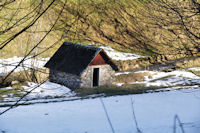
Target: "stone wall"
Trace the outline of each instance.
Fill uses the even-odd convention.
[[[73,89],[76,88],[80,88],[81,81],[80,76],[70,74],[63,72],[56,71],[52,70],[50,70],[50,74],[49,77],[50,81],[60,84],[61,84],[68,87]]]
[[[63,72],[56,71],[54,70],[50,70],[50,74],[49,77],[50,81],[60,84],[61,84],[70,88],[74,89],[76,88],[93,87],[93,72],[94,68],[99,68],[99,86],[109,86],[112,82],[113,81],[115,76],[115,72],[111,67],[110,65],[96,65],[92,66],[88,66],[86,70],[81,74],[81,76],[74,75]]]
[[[81,83],[80,87],[93,87],[93,72],[94,68],[99,68],[99,86],[107,86],[107,85],[109,86],[112,82],[113,81],[115,76],[115,72],[111,67],[110,65],[96,65],[92,66],[88,66],[88,67],[81,75]]]

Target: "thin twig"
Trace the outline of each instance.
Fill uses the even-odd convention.
[[[39,15],[39,16],[28,25],[20,31],[13,36],[9,38],[9,39],[4,42],[0,44],[0,51],[2,49],[8,44],[22,33],[29,29],[31,27],[38,21],[41,16],[43,16],[43,13],[44,15],[46,11],[52,6],[55,1],[56,0],[53,0],[44,11],[40,14]]]
[[[173,133],[176,133],[176,123],[177,121],[181,129],[182,133],[185,133],[183,126],[183,125],[180,120],[180,119],[177,114],[174,116],[174,122]]]
[[[113,127],[112,123],[107,112],[107,110],[101,97],[100,96],[100,100],[106,115],[107,119],[112,131],[112,133],[115,133],[115,131]]]
[[[142,132],[139,128],[136,117],[133,104],[133,98],[131,96],[131,107],[132,109],[133,117],[136,127],[138,133],[142,133]]]
[[[15,70],[16,69],[20,66],[20,64],[24,62],[27,57],[35,50],[33,49],[36,49],[47,36],[52,30],[55,26],[61,15],[65,6],[65,3],[57,18],[51,28],[43,37],[32,49],[28,52],[18,64],[19,65],[16,65],[14,69],[11,71],[10,70],[10,74],[9,72],[2,81],[3,84],[4,82]]]
[[[8,108],[5,110],[1,112],[0,111],[0,115],[1,115],[14,108],[18,106],[19,106],[18,103],[29,94],[34,90],[39,87],[43,84],[44,84],[44,82],[36,86],[25,94],[12,105]]]

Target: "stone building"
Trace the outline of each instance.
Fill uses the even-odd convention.
[[[88,87],[105,86],[109,86],[112,82],[114,78],[115,74],[115,72],[117,69],[113,62],[111,60],[103,49],[92,46],[77,44],[69,42],[64,42],[62,45],[47,63],[46,63],[45,67],[49,68],[50,72],[49,77],[50,81],[64,85],[70,88],[81,88]]]

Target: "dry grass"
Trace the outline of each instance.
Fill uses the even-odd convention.
[[[95,94],[105,94],[107,96],[120,95],[137,94],[145,93],[149,90],[155,90],[159,88],[160,87],[145,87],[145,85],[143,84],[126,84],[120,87],[118,86],[106,86],[91,88],[83,88],[74,90],[77,94],[77,96],[81,96],[82,97]]]
[[[127,71],[135,69],[138,69],[142,67],[150,65],[150,63],[148,59],[146,58],[139,58],[141,59],[127,60],[117,60],[119,61],[113,60],[114,62],[117,66],[120,71]]]
[[[161,80],[164,81],[168,79],[169,78],[176,76],[177,75],[169,75],[164,77],[163,77],[152,80],[149,82],[153,82]]]
[[[196,75],[199,76],[200,76],[200,71],[190,70],[188,71],[191,72]]]
[[[23,83],[27,81],[32,82],[36,82],[41,83],[47,80],[48,80],[49,72],[49,70],[47,69],[40,69],[36,70],[31,69],[27,70],[18,72],[14,72],[3,82],[1,81],[5,78],[6,74],[5,76],[1,76],[0,79],[0,84],[1,82],[0,86],[1,88],[6,87],[11,85],[12,81],[17,81],[21,83]]]
[[[148,72],[140,73],[135,73],[134,72],[127,74],[123,74],[116,76],[115,82],[126,83],[139,81],[138,82],[144,81],[146,75],[147,76],[150,78],[151,78],[151,76]]]
[[[184,63],[177,63],[176,66],[182,68],[187,68],[196,67],[200,67],[200,57],[192,59],[188,60],[185,60]]]

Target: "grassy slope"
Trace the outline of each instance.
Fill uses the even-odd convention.
[[[0,42],[2,43],[4,42],[20,31],[34,21],[34,19],[38,16],[38,12],[42,12],[47,6],[48,4],[45,0],[45,2],[41,7],[35,8],[39,4],[37,0],[35,1],[30,0],[26,1],[21,1],[23,2],[18,1],[14,2],[1,11],[0,16],[3,17],[0,19],[1,23],[1,31],[3,31],[7,29],[7,28],[14,27],[3,34],[0,34]],[[54,22],[57,16],[57,12],[56,14],[53,9],[49,9],[34,25],[24,32],[17,37],[13,40],[1,50],[0,57],[1,58],[8,58],[14,56],[23,56],[29,52],[45,35],[49,30]],[[43,51],[48,47],[50,46],[59,39],[60,39],[61,33],[59,32],[55,29],[53,29],[53,30],[42,42],[31,54],[31,55],[35,55],[38,54]],[[54,53],[61,43],[60,41],[54,48],[49,51],[42,54],[41,56],[49,57],[50,56]]]
[[[87,0],[68,0],[62,14],[57,24],[53,30],[32,54],[33,55],[37,54],[44,50],[58,40],[63,35],[64,37],[55,47],[47,52],[45,52],[40,56],[50,56],[54,53],[64,40],[69,41],[87,44],[90,43],[105,45],[109,45],[120,51],[129,52],[134,52],[143,55],[150,56],[164,54],[171,54],[174,56],[181,57],[188,52],[186,50],[192,50],[188,47],[194,48],[189,40],[181,40],[172,34],[167,28],[175,28],[173,25],[162,27],[166,24],[161,22],[163,16],[168,21],[172,18],[177,16],[166,16],[165,12],[169,12],[163,9],[163,14],[152,10],[159,7],[154,3],[147,3],[150,1],[140,0],[131,1],[127,0],[120,0],[116,2],[108,0],[99,0],[95,1]],[[24,56],[33,46],[39,42],[55,21],[63,5],[64,0],[55,3],[48,12],[45,13],[38,21],[35,25],[19,36],[1,51],[0,58],[5,58],[15,56]],[[1,31],[14,24],[18,20],[35,8],[39,1],[40,0],[27,0],[29,1],[15,2],[7,7],[7,8],[2,10],[0,14],[1,18]],[[32,13],[17,26],[4,34],[0,34],[0,42],[4,41],[33,21],[34,17],[33,16],[40,12],[48,5],[50,1],[45,1],[41,7]],[[148,16],[151,11],[153,16]],[[199,23],[195,23],[197,28]],[[177,29],[177,33],[182,31]],[[150,8],[145,7],[149,4]],[[180,44],[184,41],[184,45]],[[161,19],[158,18],[160,14]],[[176,22],[176,19],[172,20]],[[177,25],[176,28],[179,28]],[[6,17],[2,17],[6,15]]]

